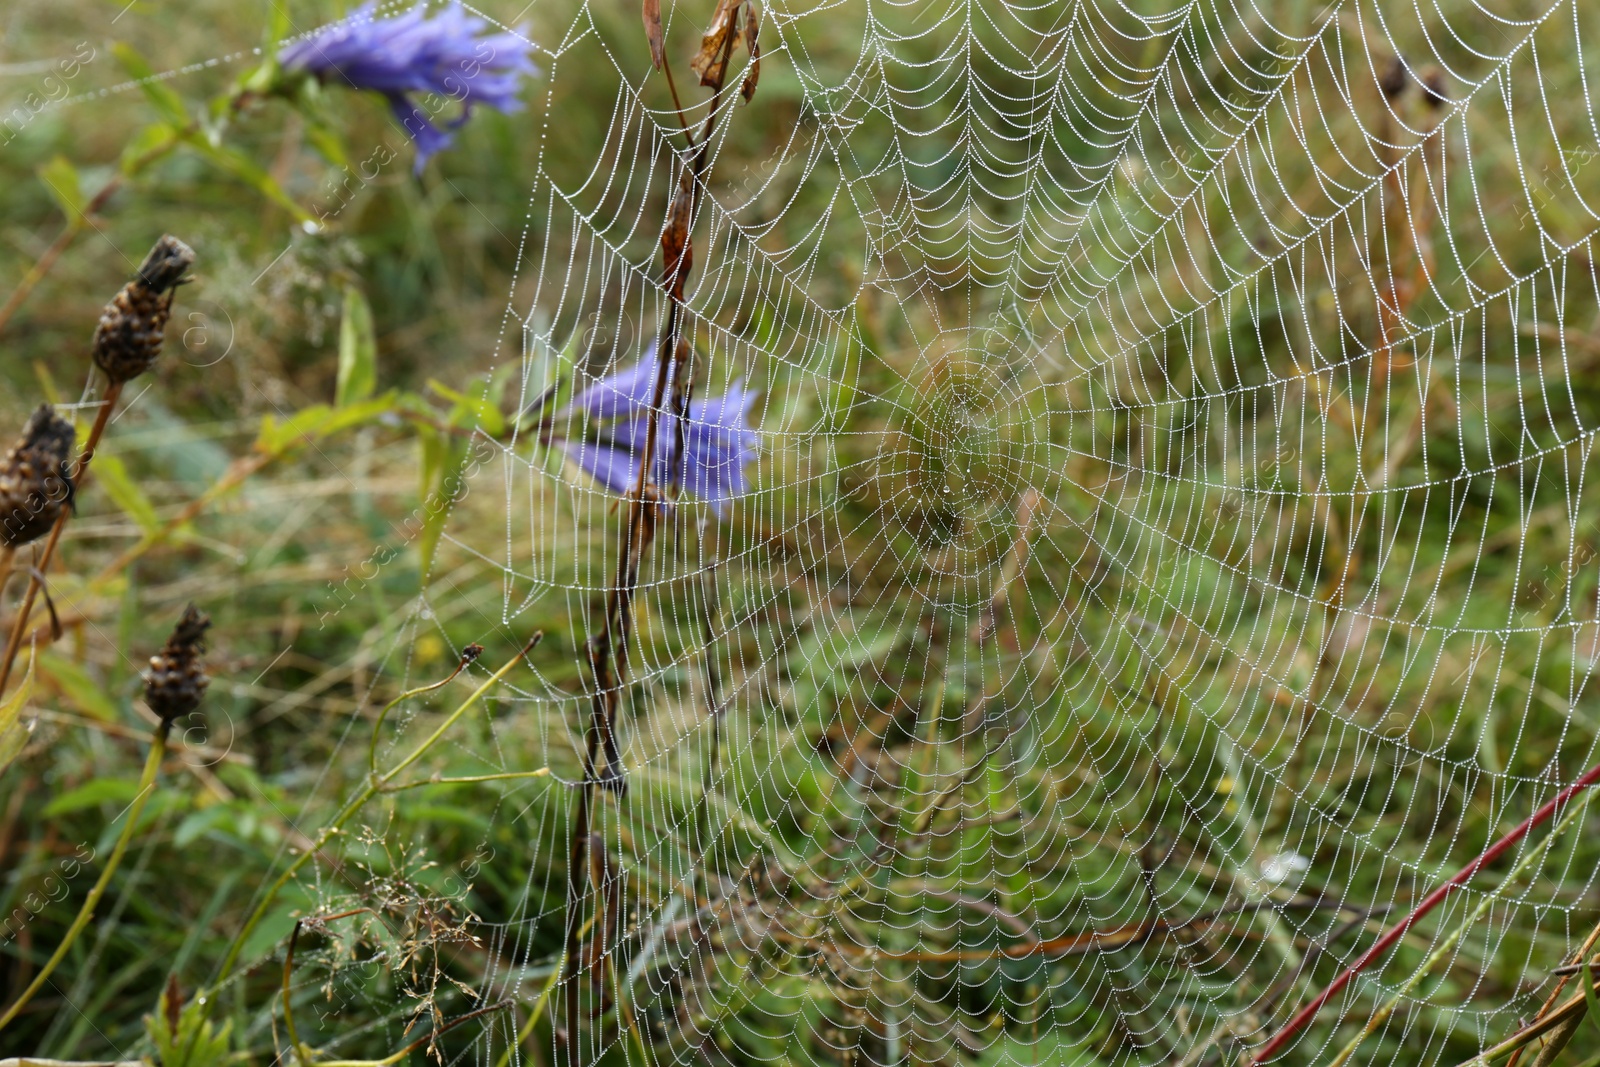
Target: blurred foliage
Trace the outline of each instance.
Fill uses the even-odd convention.
[[[1376,387],[1363,352],[1384,329],[1370,253],[1386,232],[1381,188],[1367,194],[1369,232],[1328,230],[1331,283],[1283,257],[1245,297],[1232,279],[1285,247],[1272,203],[1317,218],[1336,188],[1366,188],[1334,150],[1381,99],[1366,85],[1309,146],[1334,178],[1284,153],[1276,202],[1231,171],[1174,207],[1151,160],[1101,158],[1089,132],[1063,121],[1016,186],[967,181],[962,154],[840,87],[859,60],[868,4],[800,24],[721,135],[710,191],[744,230],[700,241],[705,355],[765,389],[768,448],[755,491],[725,527],[685,504],[639,609],[640,677],[630,692],[634,805],[604,815],[637,912],[658,916],[691,885],[791,909],[791,879],[833,907],[796,914],[792,956],[754,906],[723,915],[719,950],[638,1003],[634,1039],[685,1061],[684,1034],[709,1026],[726,1062],[838,1063],[842,1047],[888,1063],[912,1047],[934,1064],[1179,1062],[1181,1039],[1230,1056],[1259,1033],[1220,1015],[1315,988],[1336,973],[1326,940],[1362,936],[1344,912],[1261,908],[1200,934],[1050,961],[983,954],[1015,938],[993,915],[1022,917],[1054,938],[1258,903],[1305,904],[1260,872],[1292,851],[1372,927],[1533,807],[1538,777],[1591,763],[1596,738],[1592,427],[1600,413],[1590,221],[1564,191],[1526,185],[1585,142],[1575,118],[1513,150],[1510,112],[1446,130],[1450,167],[1479,166],[1477,182],[1441,183],[1428,239],[1468,248],[1406,307],[1423,331]],[[307,926],[289,989],[301,1041],[329,1058],[384,1057],[464,1011],[512,968],[526,968],[515,1011],[438,1037],[444,1061],[526,1025],[562,952],[567,820],[585,678],[580,644],[609,579],[607,502],[585,499],[519,419],[533,392],[641,348],[654,318],[636,271],[652,267],[672,158],[617,133],[671,105],[631,3],[533,5],[525,13],[547,69],[519,116],[481,110],[420,179],[382,101],[324,90],[277,99],[250,49],[337,16],[336,4],[137,3],[112,23],[96,4],[23,0],[2,17],[6,57],[76,55],[64,103],[34,112],[0,152],[0,289],[10,293],[64,232],[73,240],[0,334],[1,426],[78,397],[95,317],[157,235],[171,230],[199,250],[198,284],[181,289],[164,359],[112,425],[50,584],[66,634],[29,667],[30,733],[10,703],[0,708],[0,914],[27,916],[0,946],[0,992],[22,989],[73,916],[66,902],[31,907],[75,855],[109,850],[137,781],[150,719],[138,704],[140,666],[190,599],[214,615],[211,695],[188,721],[95,924],[0,1049],[66,1058],[136,1052],[188,1063],[269,1062],[284,1047],[280,965],[297,918],[343,915]],[[1427,1049],[1387,1032],[1362,1051],[1373,1062],[1433,1062],[1479,1049],[1469,997],[1501,1032],[1599,912],[1592,888],[1600,842],[1587,830],[1508,896],[1525,911],[1462,948],[1407,1010]],[[538,628],[548,632],[536,665],[463,719],[406,788],[382,795],[322,851],[316,833],[368,778],[367,746],[386,702],[447,674],[470,641],[495,670]],[[917,241],[968,211],[1014,224],[1039,188],[1077,190],[1115,166],[1102,219],[1036,290],[1012,243]],[[1159,139],[1189,120],[1227,142],[1220,58],[1196,54]],[[405,703],[376,741],[395,760],[459,700],[463,683]],[[1140,273],[1115,238],[1171,224],[1202,254]],[[219,963],[271,877],[310,848],[314,855],[238,947],[247,966],[217,985]],[[728,667],[716,787],[708,789],[702,660]],[[1563,63],[1510,69],[1506,84],[1577,100],[1584,73],[1552,42]],[[1037,77],[976,49],[964,59],[1011,100],[1035,93]],[[906,178],[928,187],[966,181],[967,196],[917,218],[900,196]],[[1071,272],[1138,283],[1068,317]],[[566,280],[525,246],[606,239]],[[1392,987],[1426,958],[1442,916],[1402,944],[1385,976]],[[943,92],[913,122],[937,132],[976,104]],[[680,76],[701,16],[679,7],[667,27]],[[1251,93],[1310,73],[1253,53]],[[1383,50],[1353,31],[1328,48],[1355,68]],[[939,38],[906,37],[906,63],[935,64]],[[1078,78],[1091,105],[1116,110],[1127,94]],[[550,766],[550,778],[462,782],[458,779]],[[615,171],[649,184],[643,194],[585,180]],[[1407,128],[1427,131],[1434,105],[1412,94]],[[56,92],[6,72],[0,96]],[[513,441],[514,478],[479,447]],[[983,959],[914,961],[931,944]],[[618,107],[622,78],[641,85],[639,110]],[[1362,1011],[1317,1031],[1344,1043]],[[1176,326],[1150,308],[1199,306]],[[723,560],[711,583],[683,560]],[[549,1014],[524,1048],[549,1050]],[[1451,633],[1404,624],[1451,616]],[[1031,536],[1034,566],[1009,564]]]

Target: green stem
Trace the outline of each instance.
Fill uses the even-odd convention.
[[[164,721],[156,730],[138,786],[138,791],[128,811],[126,822],[118,838],[112,853],[74,921],[51,956],[31,983],[0,1018],[0,1030],[11,1023],[49,978],[93,917],[94,911],[127,849],[164,757],[170,724]]]
[[[213,989],[229,977],[249,936],[260,922],[278,894],[291,878],[341,830],[347,821],[374,796],[386,789],[393,778],[420,759],[487,691],[513,669],[543,637],[542,631],[536,633],[527,645],[473,691],[445,720],[439,727],[415,748],[409,756],[382,774],[371,773],[363,786],[322,829],[311,847],[301,852],[268,887],[245,923],[235,935],[220,967]]]
[[[564,951],[549,976],[527,1019],[516,1035],[515,1042],[503,1050],[496,1067],[508,1067],[512,1047],[520,1047],[531,1035],[535,1026],[545,1010],[551,997],[565,970],[567,957]],[[591,917],[580,932],[580,937],[586,934],[599,915]]]

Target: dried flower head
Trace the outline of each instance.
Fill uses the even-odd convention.
[[[1446,85],[1445,77],[1442,71],[1436,68],[1431,68],[1422,76],[1421,81],[1424,98],[1429,106],[1436,109],[1444,106],[1451,100]]]
[[[1407,86],[1408,80],[1408,69],[1405,61],[1397,55],[1392,58],[1380,77],[1380,88],[1386,98],[1393,100],[1400,96]]]
[[[658,414],[653,479],[657,485],[678,485],[709,503],[719,515],[726,513],[728,502],[749,490],[745,469],[756,457],[761,435],[747,423],[756,395],[735,381],[726,394],[689,403],[684,438],[684,460],[677,463],[675,418],[669,411]],[[635,366],[611,375],[578,393],[567,411],[579,411],[591,420],[610,420],[599,440],[562,441],[562,448],[593,478],[615,494],[630,492],[638,475],[648,432],[648,413],[658,372],[657,354],[653,348]]]
[[[74,426],[56,415],[48,405],[42,405],[29,418],[18,441],[0,460],[0,542],[12,549],[27,544],[42,536],[53,527],[63,510],[72,505],[74,488],[71,480],[70,463],[75,437]]]
[[[488,21],[465,13],[458,1],[430,14],[423,3],[392,18],[376,18],[371,0],[344,19],[281,51],[278,58],[285,71],[310,73],[323,82],[378,92],[387,99],[394,115],[417,145],[416,171],[420,172],[430,157],[449,145],[452,136],[429,120],[439,109],[422,107],[407,94],[426,93],[462,102],[462,113],[447,125],[452,130],[466,122],[474,105],[481,103],[509,114],[521,105],[516,96],[522,77],[539,73],[531,58],[532,44],[517,32],[487,33]]]
[[[195,710],[203,698],[209,684],[209,678],[201,661],[204,650],[204,636],[212,621],[190,603],[164,646],[150,661],[150,668],[145,677],[145,702],[157,716],[168,723]]]
[[[185,274],[196,258],[193,249],[175,237],[165,235],[157,241],[140,267],[134,280],[130,281],[104,309],[94,335],[93,354],[95,363],[115,383],[125,382],[145,372],[160,354],[175,288],[185,280]]]

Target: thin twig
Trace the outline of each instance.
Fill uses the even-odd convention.
[[[626,789],[615,730],[621,688],[626,682],[633,598],[643,557],[653,542],[660,500],[650,485],[658,444],[659,418],[671,383],[679,462],[685,459],[683,418],[688,394],[685,369],[688,346],[681,345],[682,287],[690,265],[691,234],[703,187],[711,140],[723,103],[726,66],[736,35],[730,32],[724,44],[723,78],[718,81],[700,138],[689,142],[695,151],[688,173],[690,204],[676,263],[664,263],[673,273],[661,280],[669,298],[666,320],[657,349],[658,366],[635,483],[630,492],[617,566],[600,630],[589,638],[586,646],[595,684],[583,759],[583,775],[573,817],[568,863],[565,974],[562,982],[568,1063],[579,1067],[578,1033],[581,1017],[577,985],[582,962],[576,909],[583,895],[583,880],[595,787],[603,785],[622,796]],[[605,779],[596,779],[595,762],[603,746],[606,763]]]
[[[86,203],[81,213],[69,219],[54,241],[40,256],[33,266],[0,308],[0,331],[4,328],[33,290],[53,268],[60,257],[105,205],[124,180],[123,173],[112,177],[92,199]]]
[[[1290,1019],[1253,1057],[1252,1064],[1263,1064],[1284,1047],[1298,1031],[1311,1022],[1324,1006],[1353,979],[1381,957],[1419,921],[1487,865],[1492,863],[1577,794],[1600,780],[1600,763],[1575,780],[1516,827],[1487,848],[1448,880],[1434,889],[1400,922],[1391,928],[1315,997],[1298,1010]]]

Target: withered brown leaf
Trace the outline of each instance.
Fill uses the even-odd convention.
[[[741,88],[742,99],[748,104],[752,99],[755,93],[760,74],[759,21],[759,11],[752,0],[745,0],[746,15],[744,37],[750,60]]]
[[[663,284],[667,285],[674,299],[682,300],[686,280],[692,268],[692,243],[689,232],[693,207],[694,180],[692,171],[686,167],[682,171],[677,189],[669,209],[666,225],[661,236],[663,272]]]
[[[664,33],[659,0],[643,0],[642,15],[654,67],[660,71],[664,66]]]
[[[700,49],[691,62],[691,67],[699,77],[701,86],[720,88],[725,78],[727,65],[739,26],[738,16],[745,0],[718,0],[711,22],[703,36]]]

